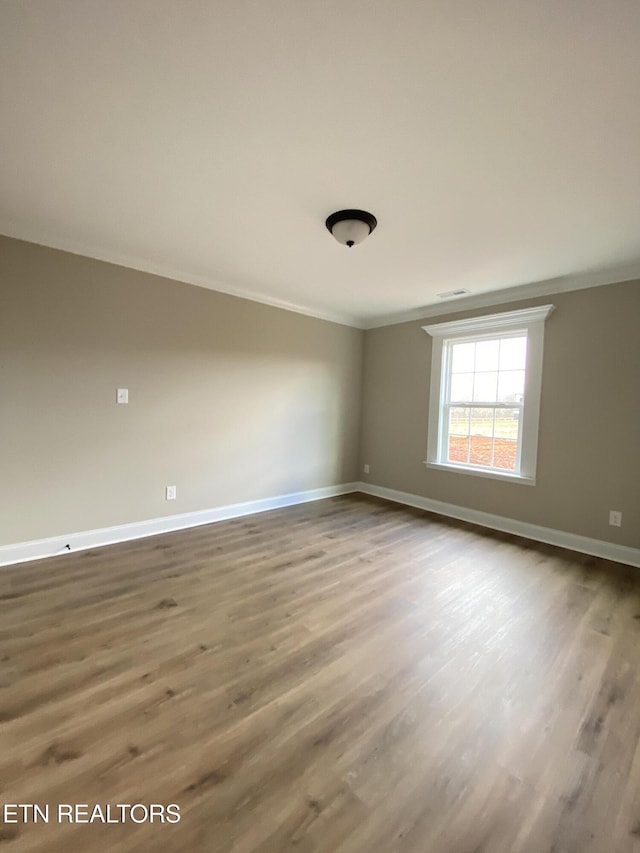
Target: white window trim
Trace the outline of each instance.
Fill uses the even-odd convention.
[[[426,465],[432,468],[521,483],[535,486],[541,390],[544,331],[544,323],[555,307],[551,304],[537,307],[430,325],[421,327],[433,338],[427,453]],[[445,383],[443,373],[443,355],[445,343],[471,338],[498,336],[506,332],[519,332],[527,333],[527,363],[525,385],[525,400],[522,421],[520,473],[503,472],[478,466],[440,461],[439,443],[443,434],[442,423]]]

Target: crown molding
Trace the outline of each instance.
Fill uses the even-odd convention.
[[[371,329],[461,312],[467,310],[509,303],[537,297],[626,282],[640,279],[640,263],[627,266],[555,278],[501,289],[425,305],[402,312],[395,312],[364,320],[364,329]]]
[[[197,275],[136,256],[111,251],[71,239],[33,233],[28,229],[0,220],[0,235],[67,252],[199,287],[333,323],[364,330],[450,314],[538,297],[640,279],[640,262],[626,266],[559,277],[427,304],[411,309],[366,317],[319,310],[314,307],[269,296],[206,276]]]
[[[70,239],[38,235],[0,220],[0,234],[15,239],[89,258],[154,275],[175,281],[193,285],[217,292],[300,314],[329,322],[361,329],[365,327],[359,318],[337,312],[326,312],[301,304],[258,293],[247,288],[237,287],[206,276],[195,275],[163,264],[156,264],[146,259],[131,255],[110,251]]]

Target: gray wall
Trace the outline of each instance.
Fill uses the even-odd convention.
[[[362,370],[362,331],[117,266],[7,238],[0,238],[0,545],[158,517],[356,480]],[[128,387],[131,402],[125,406],[114,404],[116,387]],[[179,499],[169,503],[164,500],[165,485],[177,485]]]
[[[365,332],[365,365],[360,465],[370,463],[370,475],[360,477],[370,483],[535,524],[635,547],[640,545],[640,282],[630,282],[436,317],[433,323],[553,302],[557,309],[546,322],[537,477],[536,487],[425,468],[432,339],[420,327],[426,321],[404,323]],[[623,511],[623,528],[609,527],[608,515],[610,508]]]

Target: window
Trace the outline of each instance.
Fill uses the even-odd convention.
[[[535,484],[535,479],[544,329],[544,322],[555,306],[546,306],[427,326],[423,329],[433,337],[433,345],[427,459],[428,466]]]

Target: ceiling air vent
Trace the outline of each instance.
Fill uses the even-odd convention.
[[[469,289],[456,289],[453,290],[437,294],[437,298],[445,299],[463,296],[470,293]]]

